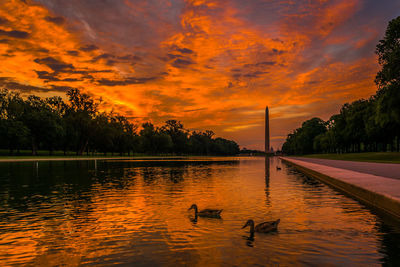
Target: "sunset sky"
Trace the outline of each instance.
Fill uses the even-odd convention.
[[[327,119],[346,102],[368,97],[375,92],[374,77],[379,67],[374,50],[378,40],[382,38],[388,21],[400,15],[400,0],[248,0],[222,0],[218,1],[196,0],[36,0],[1,0],[0,5],[0,87],[18,90],[24,94],[37,94],[43,96],[64,95],[69,88],[81,88],[96,97],[102,97],[105,109],[117,112],[139,122],[150,121],[158,125],[169,119],[179,120],[190,130],[212,130],[219,136],[237,141],[243,147],[263,150],[264,118],[265,105],[270,107],[270,126],[272,147],[279,148],[288,133],[299,126],[302,121],[316,116]]]

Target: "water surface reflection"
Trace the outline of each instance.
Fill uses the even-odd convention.
[[[268,159],[260,158],[223,159],[217,158],[208,160],[146,161],[80,161],[25,163],[0,163],[0,265],[85,265],[94,264],[109,265],[114,264],[155,265],[246,265],[250,264],[269,265],[378,265],[383,263],[399,266],[400,244],[399,230],[394,222],[377,215],[357,202],[344,196],[328,187],[298,173],[275,158]],[[251,235],[240,227],[250,218],[257,223],[281,218],[278,233]],[[201,208],[222,208],[222,219],[196,217],[187,210],[194,202]]]

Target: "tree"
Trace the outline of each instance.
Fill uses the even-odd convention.
[[[155,152],[158,153],[166,153],[170,152],[173,147],[173,145],[172,138],[167,134],[163,132],[158,130],[154,136],[153,138],[154,140],[155,148]]]
[[[383,131],[384,134],[382,136],[385,144],[392,143],[397,136],[397,150],[399,150],[400,124],[400,84],[395,83],[391,83],[380,89],[377,99],[375,123],[378,124]]]
[[[53,150],[62,148],[65,152],[75,150],[77,154],[82,155],[84,151],[91,152],[100,151],[104,153],[111,152],[117,152],[121,155],[132,152],[140,151],[153,154],[164,153],[191,153],[204,155],[213,154],[234,154],[238,152],[238,145],[233,141],[220,138],[213,139],[214,133],[210,131],[192,133],[184,128],[181,122],[169,119],[163,127],[156,127],[151,123],[143,123],[140,135],[137,135],[137,125],[131,122],[125,117],[117,114],[97,111],[101,101],[96,101],[88,94],[83,93],[77,89],[73,89],[67,92],[68,101],[64,102],[61,97],[42,98],[32,95],[23,99],[18,93],[2,89],[0,93],[0,148],[9,148],[11,155],[15,149],[32,148],[32,154],[36,155],[40,148],[48,149],[51,155]],[[189,135],[191,146],[189,151]]]
[[[239,153],[240,151],[239,147],[237,143],[231,140],[229,140],[222,138],[216,138],[213,143],[213,145],[212,149],[215,154],[220,155],[235,155]]]
[[[397,135],[397,150],[399,150],[400,124],[400,16],[390,21],[386,30],[384,38],[380,40],[376,48],[376,52],[378,56],[379,64],[383,67],[377,74],[375,81],[378,86],[377,99],[377,115],[376,119],[378,124],[387,132],[393,133],[393,135],[387,137],[393,139]]]
[[[378,61],[382,68],[377,74],[376,79],[376,84],[381,88],[391,84],[400,84],[400,16],[390,21],[386,30],[384,38],[380,40],[376,48],[376,53],[378,56]]]
[[[104,153],[105,155],[108,151],[112,151],[114,146],[113,141],[113,131],[112,127],[110,123],[110,119],[109,114],[103,112],[99,114],[93,119],[93,126],[96,134],[91,138],[91,146],[96,150]]]
[[[28,143],[30,132],[28,128],[24,124],[22,121],[24,112],[24,101],[18,93],[2,89],[0,92],[0,146],[4,148],[8,148],[11,155],[15,149],[19,149]]]
[[[285,142],[282,147],[282,152],[289,154],[308,154],[314,152],[314,139],[318,136],[325,133],[327,131],[325,122],[319,118],[312,118],[312,119],[305,121],[300,128],[296,129],[293,133],[289,134]]]
[[[127,150],[128,154],[128,156],[132,150],[133,153],[136,149],[137,151],[138,143],[138,138],[137,133],[138,125],[130,122],[125,117],[121,116],[121,121],[124,133],[123,134],[123,147]]]
[[[112,130],[113,128],[113,139],[114,149],[119,152],[120,155],[123,155],[124,152],[128,152],[132,149],[134,144],[137,126],[129,122],[127,118],[123,116],[118,115],[114,116],[110,115],[111,125]]]
[[[4,147],[8,147],[12,156],[14,150],[18,150],[29,142],[30,131],[21,121],[7,120],[0,120],[0,140],[2,140],[0,145]]]
[[[173,144],[173,151],[177,153],[183,153],[187,152],[188,142],[188,132],[185,128],[184,130],[183,124],[179,121],[173,120],[169,120],[165,122],[165,124],[161,129],[161,131],[167,134],[171,137]]]
[[[32,95],[27,98],[25,102],[23,121],[27,128],[28,127],[30,131],[32,155],[37,155],[37,151],[40,144],[47,146],[51,154],[54,148],[55,144],[63,134],[63,128],[61,124],[60,125],[61,118],[57,112],[53,111],[47,103],[46,101],[36,96]]]
[[[153,124],[149,122],[147,122],[142,124],[142,130],[140,131],[141,141],[141,147],[143,152],[148,153],[154,153],[156,150],[156,145],[154,139],[154,138],[156,134],[156,130]]]
[[[360,152],[361,148],[361,144],[365,144],[368,139],[367,137],[365,125],[367,119],[367,115],[368,108],[370,104],[368,100],[361,99],[349,104],[346,103],[342,108],[340,112],[345,114],[345,119],[346,123],[344,129],[346,139],[350,145],[353,152]]]
[[[398,152],[400,149],[400,16],[389,22],[384,38],[380,40],[376,47],[376,52],[381,69],[377,74],[375,81],[378,87],[376,94],[367,100],[357,100],[350,104],[346,103],[342,107],[339,114],[333,115],[327,123],[327,132],[314,138],[313,151],[342,152],[376,151],[387,150],[388,144],[393,151],[396,143]],[[303,123],[302,127],[289,134],[282,148],[285,153],[292,154],[298,154],[309,150],[309,142],[312,138],[313,134],[307,132]]]
[[[86,149],[90,139],[94,133],[95,126],[93,120],[98,110],[99,102],[96,102],[89,94],[83,93],[78,89],[72,89],[66,93],[69,98],[69,104],[66,109],[65,118],[68,138],[68,142],[74,143],[78,155],[82,155]]]

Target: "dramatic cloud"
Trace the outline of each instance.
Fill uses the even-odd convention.
[[[195,52],[187,48],[178,48],[177,51],[178,51],[185,54],[192,54]]]
[[[276,148],[281,145],[288,132],[298,127],[303,120],[316,116],[326,119],[340,108],[344,102],[368,97],[376,91],[373,81],[378,68],[374,47],[384,33],[388,21],[398,15],[400,2],[389,0],[334,0],[330,1],[308,0],[291,1],[271,0],[154,0],[144,1],[134,0],[92,1],[70,0],[29,0],[23,1],[5,0],[0,2],[0,78],[0,86],[26,93],[38,93],[44,96],[60,94],[73,87],[81,88],[104,100],[103,108],[117,111],[138,120],[151,120],[158,125],[169,119],[181,120],[188,128],[198,130],[211,129],[221,136],[234,139],[247,148],[263,148],[264,109],[267,104],[270,108],[272,145]]]
[[[2,36],[16,38],[24,39],[29,37],[29,33],[24,31],[12,30],[9,31],[5,30],[0,30],[0,36]]]
[[[146,78],[140,78],[131,77],[121,80],[117,80],[101,79],[97,81],[100,85],[113,86],[129,85],[134,84],[142,84],[151,81],[155,79],[154,77]]]
[[[17,90],[24,93],[42,92],[57,91],[65,92],[72,88],[73,87],[57,86],[52,85],[49,87],[45,87],[33,86],[28,84],[24,84],[17,82],[15,82],[13,78],[7,77],[0,77],[0,87],[1,87],[13,90]]]
[[[7,19],[3,18],[0,17],[0,25],[5,24],[7,24],[9,21]]]
[[[98,46],[91,44],[93,45],[87,45],[80,48],[80,50],[85,51],[83,52],[88,52],[100,49],[97,47]]]
[[[176,67],[177,68],[184,68],[192,64],[193,64],[195,63],[190,60],[178,58],[173,61],[172,66]]]
[[[50,22],[52,22],[58,25],[60,25],[64,23],[65,21],[66,20],[62,17],[54,17],[46,16],[45,19],[46,20]]]
[[[33,61],[39,64],[43,64],[46,65],[50,68],[55,72],[69,71],[74,69],[73,65],[65,63],[52,57],[48,57],[40,59],[36,59]]]

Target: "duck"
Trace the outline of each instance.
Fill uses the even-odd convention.
[[[279,166],[275,167],[278,169],[276,170],[281,170],[281,167],[277,167]]]
[[[254,232],[264,233],[268,233],[274,231],[276,231],[279,223],[280,222],[280,218],[275,221],[271,221],[265,222],[258,224],[255,227],[254,221],[251,219],[250,218],[242,228],[243,229],[248,226],[250,226],[250,234],[254,234]]]
[[[199,211],[198,212],[198,208],[196,204],[193,204],[188,210],[194,209],[195,211],[195,216],[214,218],[220,218],[220,215],[222,211],[222,209],[218,210],[219,209],[206,209]]]

